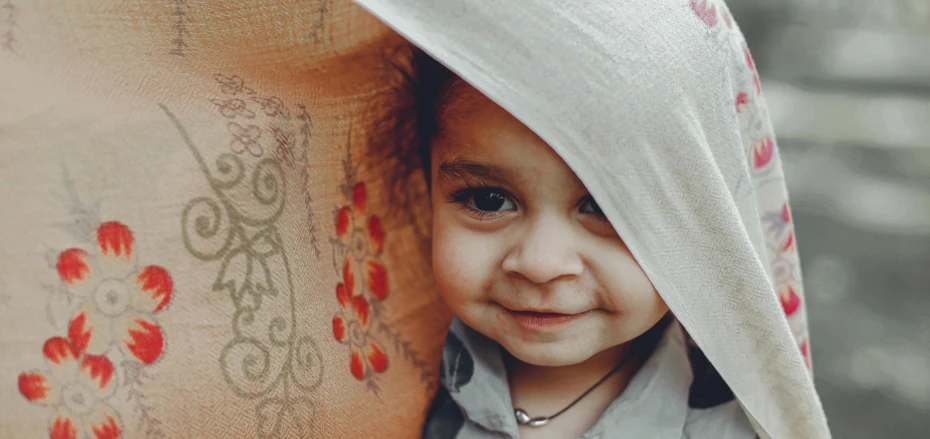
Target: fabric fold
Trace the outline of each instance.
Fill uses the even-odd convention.
[[[670,0],[621,4],[588,0],[570,2],[547,0],[502,3],[485,0],[439,0],[431,2],[408,0],[357,0],[363,7],[442,63],[524,123],[552,147],[582,180],[680,323],[734,393],[762,438],[828,438],[830,433],[805,360],[809,346],[800,270],[780,160],[755,68],[741,33],[721,1]]]

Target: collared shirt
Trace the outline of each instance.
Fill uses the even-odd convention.
[[[683,439],[751,439],[757,436],[736,400],[700,410],[688,406],[689,390],[693,379],[683,331],[676,321],[668,326],[651,355],[633,377],[626,388],[608,407],[593,426],[580,437],[586,439],[631,438]],[[449,439],[519,438],[519,430],[514,414],[504,361],[499,344],[473,330],[455,318],[444,346],[442,372],[442,384],[428,416],[423,435],[424,439]]]

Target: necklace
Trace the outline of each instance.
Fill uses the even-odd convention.
[[[567,406],[551,416],[545,417],[539,417],[533,418],[520,408],[515,408],[514,411],[517,423],[521,425],[528,425],[531,427],[540,427],[545,425],[550,421],[568,410],[583,398],[600,385],[625,365],[630,356],[628,355],[624,360],[597,382]]]

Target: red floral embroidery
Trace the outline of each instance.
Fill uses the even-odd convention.
[[[138,275],[137,280],[140,290],[151,294],[151,299],[157,303],[153,312],[158,312],[167,305],[170,300],[173,287],[173,282],[169,274],[164,268],[156,266],[147,266]]]
[[[163,349],[164,343],[163,337],[160,328],[156,325],[145,320],[137,318],[133,322],[134,329],[128,329],[129,339],[124,340],[126,348],[139,360],[145,364],[152,364],[161,354]]]
[[[800,307],[801,302],[800,298],[790,285],[787,288],[787,297],[780,294],[779,297],[782,307],[784,311],[787,316],[791,316],[797,312]]]
[[[381,345],[374,339],[372,331],[373,309],[372,301],[381,301],[386,299],[389,291],[387,270],[378,258],[384,250],[384,232],[380,219],[368,213],[367,192],[364,183],[357,183],[351,189],[351,204],[338,210],[335,217],[336,232],[346,253],[342,266],[342,282],[336,286],[336,298],[342,310],[333,319],[333,334],[336,340],[350,346],[349,370],[356,379],[365,380],[388,369],[388,359]]]
[[[337,235],[341,238],[347,236],[352,226],[351,214],[352,214],[351,210],[347,207],[343,207],[337,214],[336,227]]]
[[[348,292],[353,293],[355,292],[355,278],[350,258],[347,257],[344,264],[343,269],[343,274],[345,286]]]
[[[755,168],[758,169],[764,167],[769,164],[774,154],[774,143],[771,137],[766,137],[757,144],[753,146],[753,163]]]
[[[129,229],[120,223],[116,222],[108,222],[100,225],[97,232],[97,240],[102,254],[106,256],[122,257],[128,260],[132,255],[132,250],[133,238]]]
[[[90,272],[90,267],[86,264],[87,253],[80,249],[75,248],[64,251],[59,257],[57,265],[57,269],[62,280],[66,283],[74,283],[78,281],[82,281]]]
[[[150,364],[160,357],[164,348],[164,338],[161,328],[154,319],[154,314],[160,312],[170,301],[173,289],[173,282],[169,272],[160,266],[149,265],[134,273],[135,257],[133,250],[133,236],[129,228],[118,222],[107,222],[98,227],[96,252],[92,255],[81,249],[74,248],[63,251],[59,256],[57,266],[60,278],[66,284],[73,295],[82,301],[78,311],[72,318],[68,330],[69,337],[76,349],[96,355],[104,354],[113,343],[117,343],[132,357],[145,364]]]
[[[708,5],[708,0],[690,0],[691,7],[695,13],[707,26],[713,28],[717,22],[716,5]]]
[[[121,430],[113,417],[107,417],[97,426],[92,426],[92,430],[96,439],[115,439],[119,437],[121,433]]]
[[[371,216],[366,226],[366,231],[370,240],[371,245],[371,249],[374,254],[381,254],[383,247],[384,233],[379,218],[375,216]]]
[[[94,381],[99,383],[99,387],[106,387],[110,382],[114,374],[114,369],[111,363],[106,357],[98,356],[85,356],[84,360],[81,363],[81,369],[87,372],[90,378]]]
[[[68,335],[74,344],[74,348],[79,351],[84,350],[87,346],[91,337],[92,329],[86,323],[87,318],[85,314],[81,313],[72,319],[69,325]]]
[[[74,423],[73,419],[65,415],[58,415],[53,421],[49,430],[50,439],[77,439],[78,435],[78,428]]]
[[[377,258],[383,252],[384,242],[384,233],[379,217],[372,215],[367,215],[367,196],[364,183],[359,183],[354,186],[352,193],[352,207],[345,206],[336,213],[336,229],[337,235],[348,248],[347,256],[343,265],[343,274],[345,285],[349,293],[356,293],[357,279],[364,278],[366,290],[376,299],[383,300],[387,297],[388,291],[387,271],[383,265]]]
[[[787,202],[786,201],[783,205],[781,217],[783,222],[785,223],[789,223],[791,221],[791,217],[790,208]]]
[[[367,284],[374,297],[380,300],[382,300],[386,298],[388,292],[387,287],[387,273],[383,265],[370,260],[367,263]]]
[[[366,358],[368,362],[376,372],[381,372],[387,369],[387,357],[377,344],[372,343],[369,348],[368,354]]]
[[[39,400],[43,400],[47,398],[50,388],[46,378],[44,375],[36,373],[24,373],[19,376],[18,384],[20,392],[30,401]]]
[[[745,92],[739,92],[737,95],[735,105],[736,103],[736,109],[739,114],[742,110],[742,107],[748,103],[748,94]]]
[[[72,342],[60,337],[54,337],[48,340],[47,340],[43,347],[43,353],[47,359],[55,364],[60,364],[64,361],[77,358],[79,355],[79,351]]]
[[[343,310],[333,318],[333,332],[336,339],[342,343],[349,344],[351,348],[350,369],[352,373],[357,379],[362,380],[371,374],[383,372],[387,367],[387,359],[381,346],[370,337],[370,307],[366,298],[360,295],[350,293],[345,284],[339,283],[336,289],[337,300]]]
[[[782,252],[785,253],[790,252],[790,251],[794,250],[795,241],[794,236],[794,232],[790,231],[782,247]]]
[[[365,187],[363,183],[359,183],[354,186],[353,191],[353,205],[356,213],[362,216],[366,215],[367,205],[367,198],[366,191]]]
[[[122,427],[115,410],[104,401],[115,392],[115,368],[109,359],[103,356],[89,355],[80,352],[71,341],[61,337],[54,337],[47,340],[42,349],[49,366],[48,370],[21,373],[18,381],[20,393],[32,403],[57,408],[57,412],[49,426],[49,437],[54,438],[70,438],[87,437],[99,439],[112,439],[121,436]]]

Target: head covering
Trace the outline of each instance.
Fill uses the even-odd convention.
[[[715,0],[673,0],[625,2],[533,0],[514,2],[483,0],[358,0],[361,5],[503,107],[545,140],[581,179],[679,321],[740,402],[758,434],[764,438],[826,438],[831,435],[809,371],[808,338],[800,270],[779,155],[754,65],[744,39],[723,3]]]

